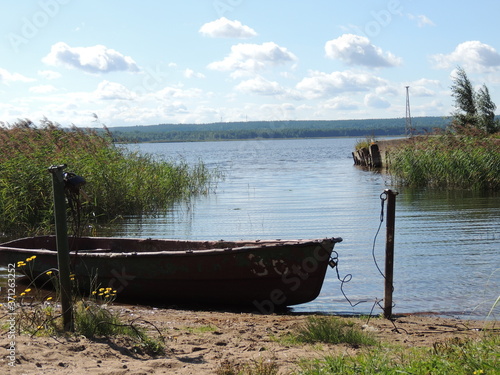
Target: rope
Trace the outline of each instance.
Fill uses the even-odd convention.
[[[386,277],[379,266],[375,255],[375,250],[376,242],[382,226],[384,219],[384,212],[385,202],[387,199],[387,194],[388,193],[384,192],[380,194],[381,205],[380,222],[376,233],[374,237],[372,248],[372,257],[374,261],[374,263],[378,271],[382,276],[385,280],[387,278]]]
[[[354,304],[353,304],[347,296],[343,289],[345,283],[351,282],[352,278],[352,274],[347,274],[342,278],[340,277],[338,265],[339,261],[338,258],[338,254],[335,250],[331,253],[336,255],[332,255],[331,258],[330,262],[334,261],[334,266],[337,276],[338,279],[341,283],[340,289],[342,294],[347,302],[349,303],[351,307],[354,307],[361,303],[367,302],[369,301],[360,301]]]
[[[385,275],[378,264],[375,253],[376,242],[381,229],[382,225],[384,221],[384,213],[385,201],[388,199],[386,191],[380,194],[381,206],[380,216],[380,220],[378,228],[374,237],[372,248],[372,257],[375,265],[378,271],[384,279],[387,279]],[[339,261],[337,251],[332,252],[336,255],[332,255],[331,259],[334,263],[337,276],[338,279],[341,283],[340,289],[342,294],[351,307],[355,307],[359,304],[369,302],[369,300],[361,300],[354,304],[349,299],[344,291],[344,284],[350,282],[352,279],[352,274],[346,274],[342,279],[340,276],[338,266]],[[376,298],[371,309],[370,316],[377,305],[383,310],[381,303],[384,300]]]

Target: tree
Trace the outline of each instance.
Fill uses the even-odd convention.
[[[455,99],[455,106],[457,109],[453,115],[455,127],[460,128],[477,127],[477,120],[476,97],[474,89],[464,69],[460,67],[457,68],[456,76],[454,79],[454,83],[451,87],[452,95]]]
[[[483,84],[483,85],[479,90],[477,94],[477,108],[479,120],[479,127],[487,133],[492,134],[500,130],[500,124],[498,120],[495,120],[495,115],[496,105],[492,101],[487,86]]]
[[[476,128],[491,134],[500,130],[500,124],[498,120],[495,120],[495,114],[496,106],[491,99],[487,86],[483,84],[477,93],[475,91],[465,71],[462,67],[458,67],[454,80],[454,84],[451,86],[452,94],[455,100],[455,104],[456,110],[453,114],[453,125],[457,130],[461,129]]]

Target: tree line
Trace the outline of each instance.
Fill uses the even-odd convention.
[[[206,124],[164,124],[145,126],[117,127],[109,128],[115,142],[161,142],[239,140],[260,139],[318,138],[337,137],[363,137],[368,135],[379,136],[396,136],[405,134],[405,118],[400,118],[388,119],[342,120],[320,121],[260,121],[216,123]],[[449,119],[441,117],[415,117],[413,121],[414,134],[419,133],[431,132],[436,128],[445,128],[449,123]]]

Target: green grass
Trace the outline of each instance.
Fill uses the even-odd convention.
[[[498,374],[499,365],[500,341],[498,334],[489,334],[479,341],[465,340],[452,340],[439,344],[435,344],[433,348],[420,347],[407,349],[402,347],[388,346],[381,347],[376,350],[365,350],[354,356],[327,356],[320,360],[305,360],[300,364],[301,370],[300,375],[317,375],[342,374],[346,375],[363,374],[380,374],[447,375],[451,374],[460,375]]]
[[[358,140],[356,144],[355,145],[355,150],[358,150],[364,148],[369,148],[371,144],[375,143],[376,142],[375,137],[371,136],[372,137],[367,137],[364,139]]]
[[[372,345],[377,344],[377,340],[371,335],[362,331],[352,322],[343,320],[335,317],[311,316],[304,325],[297,330],[292,336],[298,343],[312,343],[347,344],[355,346]]]
[[[80,220],[70,220],[70,230],[74,233],[85,229],[91,232],[96,224],[108,223],[125,215],[138,215],[165,211],[173,202],[186,200],[195,195],[208,193],[221,175],[216,171],[208,170],[201,161],[194,165],[190,165],[183,160],[167,161],[152,156],[130,151],[113,143],[109,134],[75,128],[63,129],[47,120],[41,127],[35,127],[30,121],[21,121],[13,125],[0,127],[0,235],[14,237],[53,233],[52,180],[47,170],[52,165],[68,164],[66,171],[75,173],[85,178],[87,182],[83,188],[89,199],[80,196]]]
[[[412,142],[390,151],[388,170],[398,184],[413,187],[424,187],[500,191],[500,143],[497,138],[477,135],[457,135],[448,133],[441,135],[414,138]]]
[[[237,363],[227,360],[222,362],[219,366],[215,371],[215,375],[278,375],[280,368],[276,361],[272,359],[266,360],[262,358],[261,359],[253,361],[249,363]]]

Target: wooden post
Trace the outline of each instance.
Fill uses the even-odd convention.
[[[387,210],[386,233],[386,245],[385,268],[385,286],[384,309],[384,317],[387,319],[391,319],[392,315],[393,293],[393,279],[394,257],[394,245],[395,223],[395,212],[396,196],[398,193],[386,188],[385,192],[387,196]]]
[[[64,190],[65,186],[63,172],[66,165],[60,165],[58,166],[52,166],[47,170],[52,174],[53,180],[54,218],[55,216],[56,239],[58,258],[59,279],[61,295],[61,301],[64,331],[74,331],[73,314],[73,309],[71,299],[70,261],[67,229],[66,206],[65,192]]]

